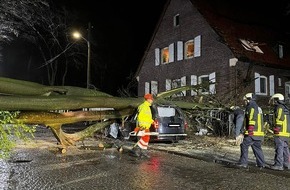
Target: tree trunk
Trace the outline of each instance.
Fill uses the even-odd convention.
[[[86,137],[92,136],[96,132],[102,129],[110,124],[114,122],[115,119],[124,119],[124,117],[131,115],[135,109],[125,109],[120,111],[87,111],[67,112],[63,113],[43,112],[21,112],[17,119],[26,124],[39,124],[44,125],[50,128],[58,141],[62,146],[74,145],[76,141],[82,140]],[[101,121],[94,124],[79,132],[72,134],[65,133],[61,128],[63,124],[67,124],[79,122],[81,121]],[[101,122],[104,120],[110,120],[106,122]]]

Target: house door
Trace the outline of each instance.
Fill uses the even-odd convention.
[[[286,82],[285,83],[285,102],[289,102],[290,100],[290,81]]]

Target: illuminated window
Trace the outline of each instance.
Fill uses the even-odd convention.
[[[162,63],[164,64],[169,63],[169,49],[170,48],[166,47],[162,49]]]
[[[186,42],[185,45],[185,57],[186,59],[193,58],[194,54],[194,41],[192,40],[190,40]]]

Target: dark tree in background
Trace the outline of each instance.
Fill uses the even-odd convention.
[[[0,31],[0,42],[2,47],[1,72],[2,76],[23,80],[28,80],[45,84],[54,85],[62,85],[66,84],[66,75],[67,77],[69,67],[75,67],[81,65],[80,59],[77,53],[81,51],[82,46],[75,45],[71,38],[71,33],[67,17],[67,12],[64,10],[57,9],[45,0],[8,0],[0,3],[0,20],[1,24]]]
[[[113,95],[119,95],[119,89],[129,89],[127,85],[130,83],[130,88],[134,89],[132,76],[139,64],[141,59],[159,16],[160,12],[154,13],[158,9],[163,6],[165,0],[163,0],[153,6],[150,4],[145,5],[136,9],[129,7],[136,4],[135,2],[123,2],[113,1],[103,2],[93,6],[90,1],[85,1],[81,3],[75,1],[59,0],[54,1],[42,0],[8,0],[0,3],[0,19],[1,23],[0,34],[0,44],[3,48],[1,51],[1,65],[0,72],[1,76],[30,81],[37,82],[48,85],[67,85],[85,87],[86,83],[87,55],[87,46],[85,40],[72,40],[71,35],[74,30],[79,30],[86,39],[87,37],[88,22],[92,23],[90,43],[91,41],[91,84],[98,89]],[[150,14],[155,16],[154,20],[147,18],[149,8]],[[136,18],[139,22],[134,22]]]

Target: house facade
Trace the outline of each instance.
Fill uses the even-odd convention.
[[[289,100],[290,86],[290,63],[289,52],[286,51],[288,46],[286,37],[274,31],[270,31],[261,27],[234,22],[228,18],[219,17],[201,0],[169,0],[165,6],[162,14],[149,44],[136,73],[136,77],[138,82],[138,95],[142,96],[147,93],[157,94],[178,87],[192,85],[194,86],[193,90],[185,91],[175,96],[193,97],[199,95],[208,95],[213,96],[224,103],[235,104],[240,104],[243,96],[247,93],[252,92],[256,93],[260,102],[265,104],[274,93],[281,93]]]

